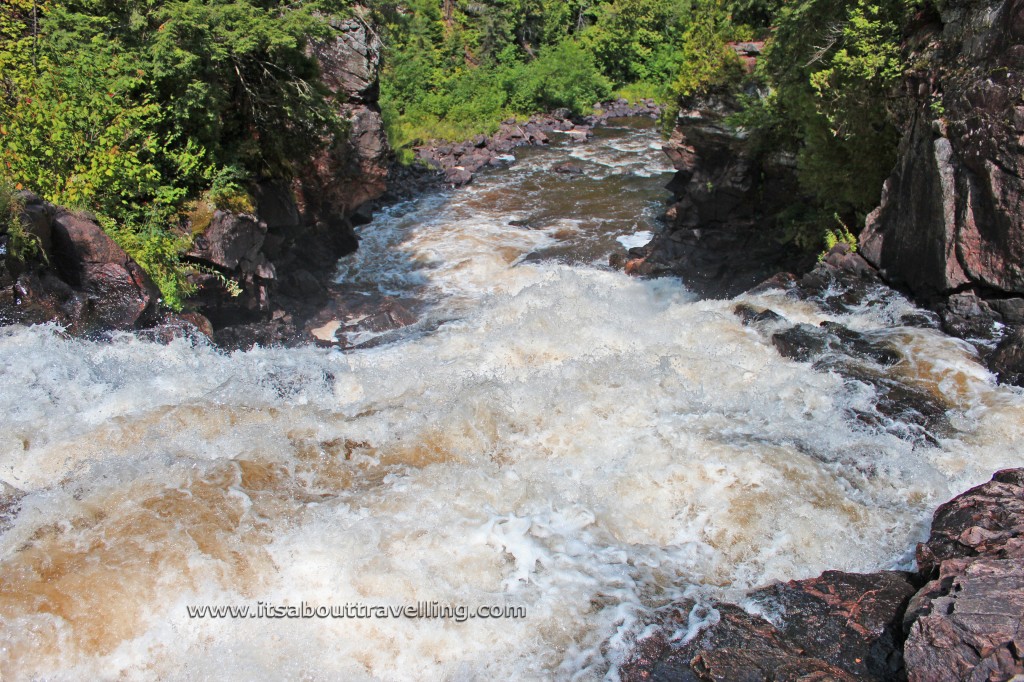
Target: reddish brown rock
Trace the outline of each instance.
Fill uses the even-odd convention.
[[[638,642],[633,656],[620,670],[622,680],[745,680],[759,681],[834,680],[898,680],[902,672],[900,621],[904,607],[915,590],[910,574],[898,572],[853,574],[830,571],[817,578],[776,585],[750,594],[754,601],[779,614],[777,625],[730,604],[716,604],[717,617],[706,618],[712,624],[684,644],[674,644],[667,639],[673,630],[686,629],[694,603],[681,602],[667,614],[654,635]]]
[[[913,597],[905,615],[905,626],[909,632],[905,648],[908,677],[911,682],[929,682],[933,680],[1011,680],[1016,675],[1024,675],[1024,468],[997,472],[991,481],[968,491],[941,506],[935,513],[930,538],[918,547],[918,562],[922,573],[933,579]]]
[[[887,571],[871,574],[859,574],[827,571],[817,578],[775,585],[753,593],[751,598],[782,610],[780,632],[798,643],[807,655],[817,657],[861,679],[885,680],[896,679],[901,675],[903,667],[901,652],[903,611],[916,590],[913,574],[903,572]]]
[[[0,322],[28,324],[55,322],[64,326],[70,334],[81,334],[106,330],[138,328],[155,320],[160,293],[144,271],[90,218],[58,209],[31,193],[23,192],[19,195],[24,207],[20,220],[25,232],[34,237],[34,245],[21,259],[5,251],[0,263]],[[6,248],[8,236],[0,233],[0,240]]]
[[[209,226],[195,237],[193,247],[188,255],[228,270],[234,270],[242,266],[251,266],[261,259],[261,251],[267,232],[267,225],[255,216],[242,214],[237,214],[218,210],[214,214]]]
[[[1024,469],[1011,469],[997,472],[989,482],[971,489],[939,507],[934,515],[929,539],[917,547],[917,559],[920,571],[926,575],[937,573],[940,563],[948,559],[984,556],[992,558],[1024,560]]]
[[[1018,560],[983,559],[951,559],[943,562],[939,579],[924,589],[922,599],[927,599],[927,611],[919,616],[910,629],[905,651],[909,682],[928,682],[943,680],[1006,682],[1024,674],[1024,562]]]

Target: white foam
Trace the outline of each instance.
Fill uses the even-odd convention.
[[[650,242],[653,238],[653,233],[649,231],[639,231],[632,234],[620,236],[615,240],[627,249],[644,246]]]

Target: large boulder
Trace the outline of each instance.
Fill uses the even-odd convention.
[[[201,267],[192,278],[198,289],[192,298],[192,303],[201,305],[207,317],[216,325],[237,323],[268,312],[269,306],[269,291],[276,279],[276,270],[262,250],[267,236],[268,225],[253,215],[239,214],[216,210],[208,226],[195,236],[192,249],[186,256]]]
[[[63,325],[70,333],[81,334],[105,330],[138,328],[156,320],[159,297],[157,288],[141,267],[88,216],[59,209],[27,191],[18,194],[24,208],[20,216],[21,227],[34,245],[24,254],[10,253],[11,234],[0,234],[4,249],[0,273],[0,322],[31,324],[53,321]]]

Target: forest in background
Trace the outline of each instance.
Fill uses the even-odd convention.
[[[668,104],[718,87],[747,92],[747,107],[733,122],[749,130],[763,148],[797,153],[801,184],[809,200],[795,205],[785,234],[765,236],[791,240],[796,248],[817,249],[836,221],[852,227],[875,203],[894,160],[900,120],[896,83],[903,69],[899,40],[917,5],[906,0],[568,0],[372,0],[357,9],[381,31],[385,46],[381,104],[390,141],[402,161],[411,161],[411,147],[436,139],[456,139],[494,130],[501,120],[563,107],[580,116],[608,97],[652,97]],[[12,255],[34,248],[31,238],[19,233],[15,188],[31,189],[52,202],[87,211],[155,278],[167,306],[179,308],[190,293],[189,268],[180,258],[189,249],[197,219],[214,208],[251,211],[251,184],[265,178],[285,179],[346,129],[307,49],[311,41],[331,37],[330,19],[357,11],[348,0],[5,0],[0,15],[0,226],[9,232]],[[768,36],[768,52],[753,76],[745,75],[727,42]]]

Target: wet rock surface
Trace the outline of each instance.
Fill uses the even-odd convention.
[[[733,310],[743,323],[756,329],[784,356],[798,362],[810,362],[816,371],[833,372],[843,377],[851,386],[868,385],[873,393],[868,406],[850,407],[850,418],[867,428],[882,430],[909,441],[926,445],[936,445],[939,438],[952,436],[955,432],[949,418],[950,405],[933,391],[892,369],[904,361],[899,345],[888,332],[858,332],[836,322],[826,321],[817,326],[803,323],[795,325],[775,311],[740,303]],[[871,269],[843,244],[835,248],[811,271],[803,277],[777,277],[759,286],[757,290],[782,289],[790,296],[812,301],[825,310],[838,313],[850,312],[857,306],[868,305],[889,293]],[[933,322],[926,317],[916,321],[919,325],[928,326]]]
[[[674,132],[664,148],[678,172],[668,186],[676,198],[665,214],[666,227],[647,247],[631,271],[642,276],[671,274],[680,277],[687,287],[702,297],[725,298],[735,296],[780,270],[802,271],[812,266],[812,260],[765,237],[766,228],[780,211],[799,194],[794,172],[795,160],[784,155],[764,155],[755,149],[745,134],[725,122],[741,106],[735,94],[715,93],[703,97],[684,99]]]
[[[764,617],[733,604],[697,604],[692,601],[677,602],[660,610],[651,634],[639,640],[620,670],[622,680],[746,680],[783,681],[812,680],[1009,681],[1024,673],[1020,635],[1024,630],[1024,468],[995,473],[991,481],[955,497],[935,511],[930,539],[918,547],[919,572],[889,571],[861,575],[828,570],[817,578],[773,585],[749,593],[747,603]]]
[[[934,514],[929,539],[918,547],[917,558],[920,570],[926,575],[934,575],[946,560],[979,557],[998,559],[1024,559],[1024,468],[996,472],[991,481],[970,490],[939,507]]]
[[[673,605],[659,625],[658,633],[639,642],[634,657],[621,669],[622,680],[750,680],[754,681],[839,680],[897,680],[902,671],[900,615],[915,590],[910,574],[898,572],[855,574],[830,571],[817,578],[776,585],[751,593],[751,601],[775,613],[771,621],[732,604],[696,605],[689,601]],[[688,641],[673,643],[665,633],[686,628],[696,613],[712,623]]]
[[[1024,33],[1024,7],[1019,0],[988,0],[981,2],[953,1],[918,15],[913,31],[905,38],[906,62],[913,65],[903,75],[901,100],[905,119],[896,168],[885,183],[880,206],[868,216],[860,241],[864,257],[879,269],[886,280],[939,311],[946,332],[961,338],[988,339],[998,335],[993,323],[1020,326],[1024,288],[1024,228],[1020,219],[1024,212],[1024,109],[1020,105],[1024,84],[1024,50],[1019,49]]]
[[[997,376],[1000,382],[1024,387],[1024,327],[1016,327],[1007,333],[991,355],[987,358],[987,363],[990,368]]]

